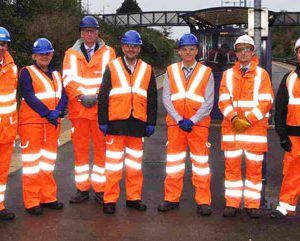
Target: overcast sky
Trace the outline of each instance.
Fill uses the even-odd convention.
[[[208,8],[221,6],[221,0],[136,0],[142,10],[146,12],[147,11],[191,11]],[[90,13],[103,13],[107,14],[111,13],[115,13],[116,9],[120,7],[123,1],[124,0],[81,0],[85,4],[85,8],[89,10]],[[300,5],[299,0],[261,0],[262,7],[267,7],[269,10],[276,11],[284,10],[289,11],[300,12]],[[189,31],[189,27],[177,27],[172,29],[172,38],[178,38],[182,34]],[[236,2],[236,4],[239,4],[240,0],[223,0],[223,2]],[[248,6],[253,6],[254,0],[247,0]],[[228,6],[228,4],[225,5]],[[233,6],[233,4],[230,5]]]

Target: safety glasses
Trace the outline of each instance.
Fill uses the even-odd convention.
[[[251,48],[238,48],[234,50],[236,53],[248,53],[253,51],[253,49]]]

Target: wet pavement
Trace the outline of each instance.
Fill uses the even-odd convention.
[[[165,213],[157,213],[157,206],[163,199],[163,183],[165,175],[165,156],[166,130],[164,118],[165,113],[160,101],[159,116],[156,132],[152,137],[145,140],[145,152],[143,165],[144,179],[143,198],[149,209],[145,212],[139,212],[125,207],[125,198],[124,183],[122,179],[121,186],[122,190],[116,213],[112,216],[108,216],[102,213],[102,205],[96,204],[92,190],[90,194],[90,201],[80,204],[69,204],[69,198],[75,192],[73,170],[73,148],[71,142],[67,142],[59,148],[58,158],[55,173],[58,185],[58,197],[65,205],[64,210],[60,211],[45,209],[43,216],[31,216],[25,212],[22,201],[21,178],[21,170],[12,173],[9,178],[6,203],[7,208],[16,212],[17,218],[12,221],[0,223],[0,241],[78,241],[112,241],[147,240],[151,241],[208,240],[241,241],[272,240],[300,240],[300,231],[299,226],[300,216],[279,221],[270,219],[268,210],[263,211],[263,218],[256,220],[250,219],[243,210],[234,218],[223,218],[222,214],[224,203],[224,169],[223,154],[220,150],[220,128],[217,122],[210,128],[210,135],[209,139],[212,145],[210,151],[210,161],[212,176],[211,188],[213,197],[213,214],[209,217],[203,217],[197,214],[196,205],[193,199],[193,188],[191,184],[191,164],[187,161],[184,189],[179,209]],[[279,145],[277,135],[272,127],[269,131],[269,151],[267,156],[268,180],[266,193],[268,204],[277,202],[281,182],[282,158],[283,153]],[[161,98],[161,90],[159,94]]]

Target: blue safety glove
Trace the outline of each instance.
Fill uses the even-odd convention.
[[[60,114],[61,113],[57,110],[53,110],[49,111],[49,112],[46,117],[49,122],[57,127],[58,123],[58,118]]]
[[[192,126],[195,124],[189,119],[185,119],[181,120],[178,122],[179,126],[183,131],[190,132],[192,131]]]
[[[146,128],[146,136],[149,137],[154,134],[155,130],[155,126],[153,125],[147,125]]]
[[[287,152],[291,152],[292,144],[288,136],[280,136],[280,144],[283,149]]]
[[[108,132],[108,124],[100,124],[99,127],[100,130],[105,136]]]
[[[97,102],[97,100],[96,95],[80,95],[79,99],[80,99],[81,102],[84,107],[89,108],[93,107]]]

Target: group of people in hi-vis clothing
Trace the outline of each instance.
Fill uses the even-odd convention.
[[[142,46],[141,34],[133,30],[127,31],[121,38],[122,57],[116,57],[115,51],[98,37],[99,23],[93,16],[84,16],[80,23],[80,39],[66,51],[63,63],[63,76],[50,65],[54,54],[54,48],[47,38],[39,38],[33,43],[32,54],[33,64],[18,71],[13,59],[8,51],[11,40],[9,33],[4,27],[0,28],[0,220],[14,219],[15,214],[5,209],[4,200],[9,167],[14,142],[18,128],[22,150],[23,198],[26,211],[32,215],[41,215],[44,208],[60,210],[65,206],[57,200],[57,186],[53,175],[57,154],[57,146],[62,117],[68,104],[69,118],[72,125],[71,137],[74,149],[74,171],[76,192],[70,199],[71,204],[81,203],[89,199],[91,187],[93,189],[95,201],[102,205],[104,214],[114,214],[120,193],[120,183],[124,163],[126,168],[126,207],[145,212],[147,206],[142,200],[142,183],[143,137],[149,137],[154,134],[157,116],[157,89],[152,67],[138,57]],[[237,216],[243,195],[244,206],[250,218],[259,218],[262,183],[262,163],[267,147],[268,118],[274,97],[268,73],[258,65],[258,60],[255,54],[255,43],[249,35],[242,35],[234,42],[234,49],[237,59],[235,65],[224,72],[220,87],[219,107],[224,117],[221,128],[222,136],[221,145],[225,158],[225,194],[226,204],[223,215],[227,217]],[[211,201],[209,155],[210,144],[208,140],[210,121],[210,114],[214,103],[214,79],[211,68],[196,61],[199,43],[195,35],[186,33],[179,39],[178,50],[181,61],[168,66],[163,85],[163,104],[167,111],[166,121],[168,136],[164,201],[158,205],[158,211],[165,212],[178,208],[182,192],[187,147],[189,147],[192,166],[192,182],[195,187],[195,200],[197,204],[197,212],[205,217],[212,214]],[[279,205],[270,215],[274,218],[281,218],[295,214],[300,183],[300,155],[298,149],[300,141],[300,75],[298,66],[295,71],[287,74],[283,79],[277,94],[275,120],[276,130],[280,137],[280,144],[285,151],[284,160],[283,180]],[[20,81],[21,105],[17,116],[16,92],[18,80]],[[243,183],[241,171],[241,164],[243,152],[246,160],[246,177]],[[295,45],[296,57],[300,63],[300,38]],[[93,163],[91,166],[89,156],[91,139],[93,146]]]

